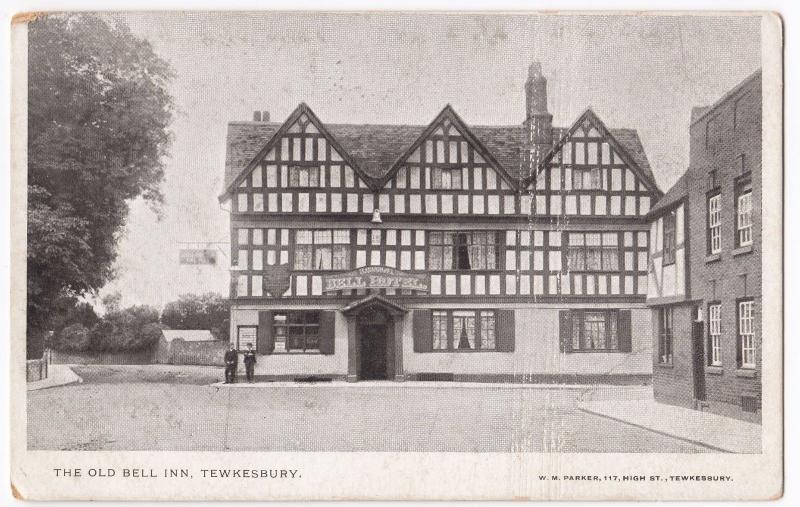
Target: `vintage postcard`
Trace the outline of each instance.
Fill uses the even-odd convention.
[[[85,12],[20,14],[13,21],[12,95],[12,488],[17,498],[214,500],[343,499],[735,500],[778,498],[783,492],[782,307],[782,23],[774,13],[305,12]]]

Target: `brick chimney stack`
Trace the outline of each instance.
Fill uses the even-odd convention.
[[[270,120],[270,115],[269,111],[260,111],[256,110],[253,114],[253,121],[256,122],[269,122]]]
[[[525,85],[526,101],[526,114],[525,125],[527,129],[526,152],[524,158],[528,175],[532,175],[539,163],[551,148],[553,140],[552,135],[552,115],[548,112],[547,99],[547,79],[543,76],[541,62],[533,62],[529,67],[527,80]]]

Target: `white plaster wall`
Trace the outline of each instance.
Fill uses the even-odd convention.
[[[439,352],[417,353],[413,352],[412,317],[411,312],[405,317],[403,334],[404,368],[406,373],[431,372],[442,372],[460,374],[638,374],[652,374],[650,311],[645,308],[632,308],[632,353],[563,353],[559,351],[559,310],[565,308],[517,308],[515,316],[515,349],[514,353],[500,352]]]
[[[281,353],[266,355],[258,355],[255,372],[256,375],[324,375],[329,374],[346,375],[347,371],[348,348],[347,327],[346,319],[338,312],[336,312],[335,323],[335,335],[334,354],[330,355],[316,354],[297,354]],[[232,308],[231,313],[231,340],[235,343],[237,326],[244,325],[258,325],[258,309],[242,309]],[[244,369],[240,360],[240,369]]]

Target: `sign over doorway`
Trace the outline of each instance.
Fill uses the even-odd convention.
[[[424,292],[429,292],[428,280],[426,275],[408,273],[392,268],[377,266],[364,267],[348,272],[322,276],[323,292],[353,289],[387,289],[412,290]]]

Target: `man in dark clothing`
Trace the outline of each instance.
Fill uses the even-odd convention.
[[[238,352],[235,348],[232,342],[229,349],[224,355],[225,369],[225,383],[235,383],[236,378],[236,374],[238,363]]]
[[[252,383],[254,376],[254,367],[256,363],[256,356],[252,343],[248,344],[248,348],[244,355],[244,362],[246,370],[246,378],[248,383]]]

